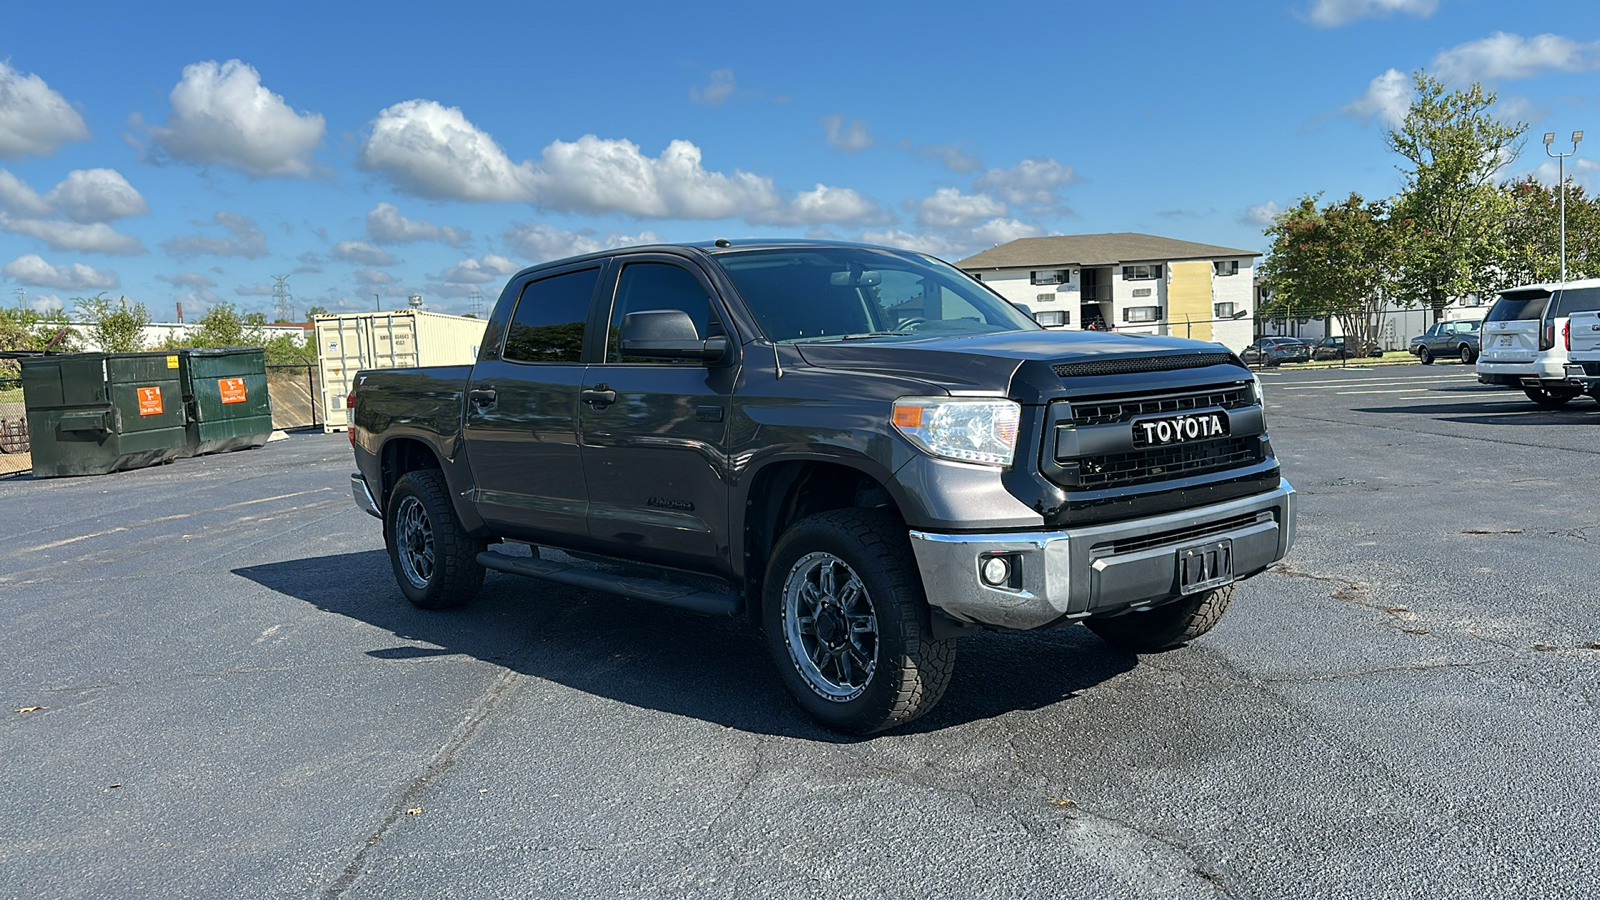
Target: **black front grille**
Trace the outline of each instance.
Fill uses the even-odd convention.
[[[1217,472],[1251,465],[1264,460],[1263,441],[1257,436],[1165,446],[1135,452],[1079,457],[1075,468],[1069,465],[1063,467],[1070,482],[1076,474],[1075,482],[1069,486],[1082,490],[1095,490],[1144,484]]]
[[[1072,425],[1083,426],[1105,424],[1129,421],[1137,416],[1164,413],[1176,413],[1206,408],[1236,409],[1254,405],[1254,400],[1248,386],[1229,386],[1204,388],[1166,395],[1143,395],[1128,397],[1113,397],[1071,401]]]
[[[1232,355],[1225,352],[1207,352],[1113,359],[1061,364],[1053,366],[1054,371],[1060,378],[1156,372],[1230,364],[1234,362]]]

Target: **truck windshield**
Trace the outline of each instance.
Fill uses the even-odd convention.
[[[919,255],[871,248],[841,247],[800,248],[730,251],[713,257],[728,275],[769,339],[779,342],[802,342],[910,335],[970,334],[1041,329],[1031,318],[956,268]]]

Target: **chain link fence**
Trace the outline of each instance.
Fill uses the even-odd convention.
[[[22,387],[20,379],[10,378],[0,378],[0,476],[8,475],[31,470],[31,462],[29,438]]]

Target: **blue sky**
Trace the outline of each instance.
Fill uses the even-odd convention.
[[[1410,73],[1421,66],[1459,86],[1478,80],[1499,93],[1501,115],[1530,123],[1530,140],[1509,174],[1557,178],[1538,136],[1588,128],[1594,136],[1567,169],[1593,191],[1600,179],[1600,9],[1594,0],[1243,0],[1231,3],[838,3],[639,4],[69,3],[5,4],[0,19],[0,302],[43,308],[102,291],[143,302],[158,321],[195,317],[217,301],[271,313],[273,275],[287,275],[297,315],[313,303],[335,311],[396,307],[418,292],[432,310],[469,312],[474,291],[491,304],[511,271],[541,260],[628,242],[758,236],[824,236],[916,247],[953,260],[1020,236],[1133,231],[1262,251],[1266,218],[1306,193],[1391,195],[1401,182],[1382,130],[1405,105]]]

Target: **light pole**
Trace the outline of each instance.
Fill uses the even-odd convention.
[[[1547,156],[1558,159],[1558,185],[1560,192],[1559,202],[1560,236],[1560,280],[1563,284],[1567,281],[1565,239],[1565,201],[1564,158],[1575,155],[1578,145],[1583,137],[1583,131],[1574,131],[1571,137],[1573,148],[1572,152],[1562,153],[1552,152],[1552,145],[1555,138],[1555,133],[1544,133],[1543,141]]]

